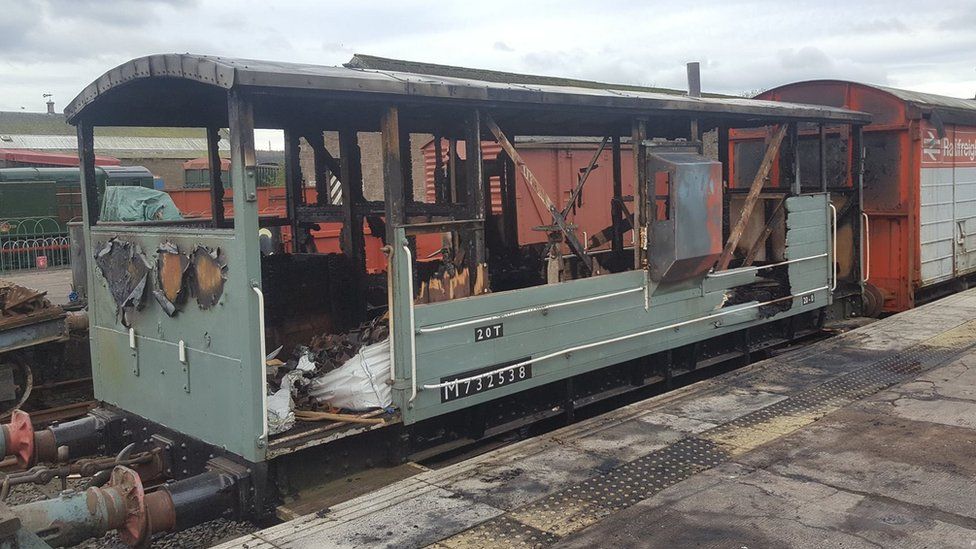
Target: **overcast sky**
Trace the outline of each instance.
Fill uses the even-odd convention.
[[[809,78],[843,78],[970,98],[976,91],[976,1],[824,0],[751,1],[719,0],[670,1],[604,0],[437,2],[406,0],[386,2],[355,1],[101,0],[0,0],[0,110],[44,111],[43,93],[53,93],[59,110],[101,73],[129,59],[151,53],[188,52],[334,65],[347,61],[354,52],[440,63],[615,82],[684,88],[686,61],[701,60],[703,90],[741,94]]]

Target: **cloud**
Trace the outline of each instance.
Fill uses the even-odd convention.
[[[976,51],[976,4],[950,0],[926,6],[923,18],[913,0],[797,0],[789,3],[773,0],[701,0],[691,4],[678,0],[618,0],[609,7],[586,0],[534,1],[497,0],[490,3],[443,3],[435,6],[420,0],[381,1],[303,0],[284,2],[201,0],[17,0],[5,2],[0,24],[0,109],[18,109],[22,104],[43,111],[42,92],[55,92],[60,107],[103,72],[129,59],[153,53],[186,52],[331,65],[347,62],[352,52],[492,69],[684,89],[686,61],[702,61],[702,87],[707,91],[735,93],[811,78],[844,78],[970,96],[976,89],[971,51]],[[519,17],[498,17],[516,11]]]
[[[786,71],[809,70],[823,71],[828,70],[833,66],[833,61],[822,51],[816,47],[806,46],[797,50],[792,48],[779,50],[777,54],[780,61],[781,68]]]

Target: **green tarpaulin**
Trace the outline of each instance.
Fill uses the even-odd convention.
[[[182,219],[181,213],[167,193],[149,188],[133,186],[106,186],[104,194],[101,209],[100,221],[143,221],[176,220]]]

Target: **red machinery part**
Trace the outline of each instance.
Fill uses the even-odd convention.
[[[16,410],[12,413],[10,423],[3,426],[3,434],[5,441],[5,456],[15,456],[19,465],[23,468],[31,467],[36,460],[35,451],[35,433],[29,414],[20,410]]]

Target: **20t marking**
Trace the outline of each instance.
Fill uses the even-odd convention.
[[[503,326],[502,322],[497,324],[475,328],[474,332],[475,336],[475,342],[479,342],[499,338],[503,336]]]

